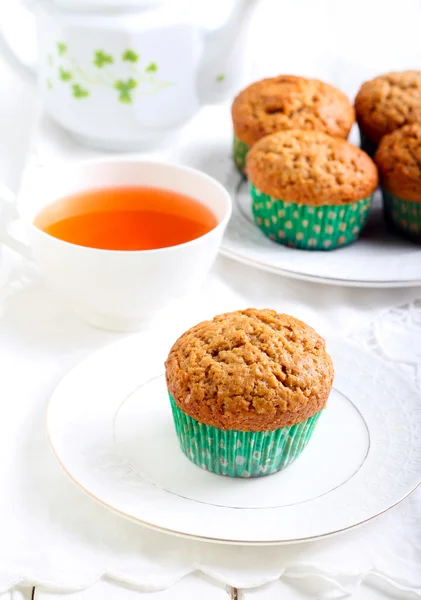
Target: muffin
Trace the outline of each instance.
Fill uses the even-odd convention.
[[[234,160],[240,171],[244,171],[248,149],[263,137],[281,130],[301,129],[321,131],[334,137],[347,138],[355,118],[355,112],[346,95],[339,90],[319,80],[283,75],[259,81],[249,86],[236,97],[232,106],[232,115],[234,134]]]
[[[410,70],[402,72],[393,72],[382,75],[364,83],[361,87],[356,97],[355,102],[356,115],[361,135],[361,147],[373,156],[382,137],[407,124],[421,121],[421,71]]]
[[[393,225],[398,232],[416,241],[421,242],[421,124],[409,124],[383,137],[375,155],[375,161],[379,169],[382,188],[384,208],[386,220]]]
[[[325,348],[325,341],[309,326],[293,317],[270,310],[248,309],[215,316],[213,320],[200,323],[182,335],[171,348],[166,364],[166,379],[177,434],[182,451],[196,465],[217,474],[239,477],[250,477],[272,474],[284,468],[297,458],[307,444],[327,402],[333,379],[332,361]]]
[[[257,225],[271,240],[292,247],[304,249],[331,250],[355,241],[366,223],[374,192],[378,183],[378,176],[375,164],[366,153],[344,140],[318,132],[296,130],[276,133],[262,139],[253,146],[247,157],[247,166],[254,218]]]

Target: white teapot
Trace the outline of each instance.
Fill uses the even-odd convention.
[[[41,104],[49,115],[74,137],[86,145],[109,150],[128,150],[147,147],[175,130],[192,117],[203,104],[220,101],[234,94],[241,84],[244,73],[242,46],[244,42],[245,22],[249,20],[259,0],[223,0],[225,5],[232,3],[231,11],[223,25],[213,30],[207,30],[201,20],[207,9],[212,11],[218,3],[212,0],[36,0],[29,5],[36,17],[39,51],[36,71]],[[2,36],[0,48],[9,62],[27,72],[32,68],[21,63]]]

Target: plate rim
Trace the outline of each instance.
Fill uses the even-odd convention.
[[[352,525],[334,531],[319,535],[285,540],[255,541],[243,541],[215,538],[185,533],[170,529],[147,522],[126,513],[100,499],[87,489],[71,475],[59,458],[52,443],[47,429],[48,442],[52,452],[59,466],[73,484],[77,486],[83,493],[108,510],[131,522],[145,527],[149,529],[184,539],[193,541],[202,542],[232,546],[247,546],[251,547],[278,546],[310,542],[332,537],[356,528],[369,522],[387,512],[402,502],[412,494],[421,485],[421,481],[402,498],[387,508],[366,519]]]
[[[301,273],[261,262],[237,253],[229,248],[224,247],[222,242],[219,253],[229,259],[254,268],[281,276],[296,280],[340,287],[365,288],[374,289],[412,288],[421,286],[421,279],[412,279],[399,281],[395,280],[383,281],[366,280],[366,281],[325,277],[314,275]]]
[[[54,457],[62,471],[74,485],[98,504],[127,520],[152,530],[189,540],[234,546],[277,546],[302,543],[320,540],[334,536],[356,528],[375,519],[398,505],[410,496],[421,484],[421,473],[419,477],[419,481],[400,498],[382,510],[362,520],[342,528],[317,535],[277,540],[237,540],[216,538],[208,536],[188,533],[165,527],[143,520],[119,509],[98,497],[81,483],[77,479],[66,467],[55,448],[52,440],[49,428],[51,408],[58,388],[79,369],[81,365],[89,361],[94,355],[98,355],[111,348],[117,348],[126,344],[129,338],[133,343],[134,338],[139,340],[152,334],[150,332],[143,332],[134,336],[126,337],[116,342],[112,342],[89,354],[65,373],[49,396],[45,417],[45,427],[48,444]],[[347,341],[345,345],[353,347],[357,350],[370,354],[357,344]],[[408,386],[412,388],[415,394],[419,394],[412,382],[407,381]],[[392,363],[391,368],[399,375],[398,369]],[[345,344],[342,340],[332,340],[331,342]]]

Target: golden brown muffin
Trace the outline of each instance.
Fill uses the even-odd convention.
[[[325,350],[325,341],[309,326],[293,317],[270,310],[247,309],[217,316],[211,321],[204,321],[186,332],[174,344],[166,362],[166,377],[168,390],[181,410],[199,422],[225,430],[258,431],[273,430],[304,421],[325,407],[332,386],[333,374],[332,360]]]
[[[392,133],[383,137],[375,156],[375,161],[379,169],[383,187],[389,192],[402,199],[415,202],[421,202],[421,124],[410,124],[396,130]]]
[[[263,193],[285,201],[316,206],[345,204],[357,201],[370,196],[378,186],[378,176],[375,164],[366,153],[344,140],[331,137],[323,133],[299,130],[276,133],[265,137],[254,145],[247,157],[247,171],[250,182]]]
[[[299,129],[322,131],[336,137],[347,138],[355,118],[355,113],[351,103],[343,92],[319,80],[287,75],[283,75],[276,77],[259,81],[251,85],[241,92],[235,99],[232,106],[232,117],[235,135],[241,141],[250,146],[266,135],[282,130]]]
[[[421,121],[421,71],[410,70],[402,72],[393,72],[382,75],[364,83],[361,87],[355,99],[355,107],[358,124],[363,134],[377,145],[383,136],[403,126],[414,122]]]

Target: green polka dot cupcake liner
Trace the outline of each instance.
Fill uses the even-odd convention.
[[[169,394],[176,431],[181,449],[188,459],[199,467],[210,472],[225,476],[246,478],[263,476],[275,473],[285,468],[297,458],[308,444],[322,411],[320,411],[308,419],[300,423],[272,431],[260,432],[246,432],[234,430],[223,430],[203,424],[185,414],[176,404],[173,398]]]
[[[246,172],[246,160],[248,152],[250,148],[249,146],[240,140],[234,135],[233,146],[233,158],[236,165],[239,171],[244,175]]]
[[[367,222],[373,196],[345,205],[335,205],[313,206],[288,202],[269,196],[258,190],[254,185],[250,184],[250,189],[252,200],[252,210],[255,222],[265,235],[275,242],[294,248],[310,250],[332,250],[349,244],[356,240]]]
[[[414,241],[421,242],[421,202],[406,201],[394,195],[384,189],[382,190],[384,211],[386,221],[392,225],[394,229],[406,237]]]

